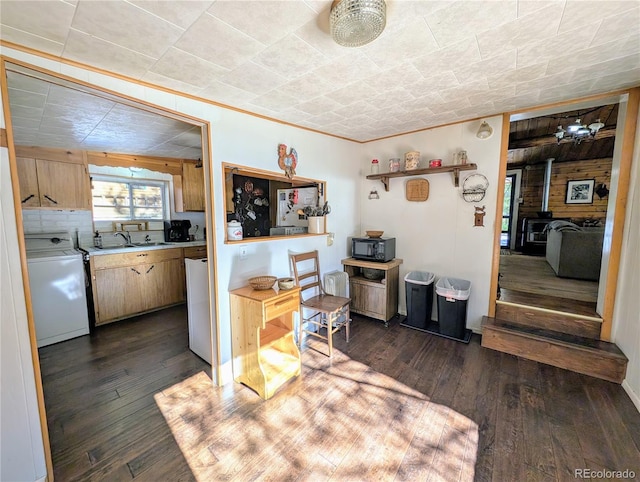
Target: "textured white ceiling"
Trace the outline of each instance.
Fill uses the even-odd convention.
[[[18,145],[40,146],[67,149],[80,149],[106,152],[193,159],[202,158],[201,128],[106,98],[87,88],[80,90],[71,87],[69,82],[62,85],[54,83],[48,78],[41,79],[30,76],[28,69],[20,68],[21,72],[7,71],[7,77],[14,142]]]
[[[333,42],[328,33],[328,17],[331,0],[234,1],[24,1],[0,0],[0,38],[62,57],[290,123],[359,141],[368,140],[449,123],[640,85],[640,0],[604,0],[387,1],[387,28],[377,40],[361,48],[344,48]],[[78,131],[89,128],[90,118],[78,119]]]

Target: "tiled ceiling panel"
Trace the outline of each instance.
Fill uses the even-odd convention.
[[[31,145],[71,149],[72,148],[130,154],[197,159],[202,157],[200,128],[180,121],[109,100],[88,91],[80,91],[65,85],[60,85],[9,70],[8,79],[10,106],[15,142],[19,145]]]
[[[2,0],[0,4],[0,39],[5,40],[119,74],[304,127],[360,141],[538,106],[640,85],[640,0],[553,0],[433,1],[387,0],[387,28],[376,41],[357,49],[338,46],[329,36],[329,16],[332,0],[192,1],[174,2],[103,0],[54,1]],[[16,103],[16,136],[23,139],[39,138],[38,126],[28,120],[49,112],[42,104],[44,93],[14,84],[10,87]],[[79,115],[73,138],[88,129],[89,116]],[[157,133],[141,133],[140,139],[157,140]],[[42,135],[47,140],[60,128],[58,124]],[[30,90],[35,98],[23,99]]]

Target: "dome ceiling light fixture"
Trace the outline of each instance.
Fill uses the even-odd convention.
[[[330,33],[335,42],[342,46],[349,47],[358,47],[370,43],[380,35],[386,26],[386,5],[384,0],[334,0],[331,6],[330,17]]]

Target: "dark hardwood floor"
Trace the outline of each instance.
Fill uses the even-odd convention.
[[[251,390],[235,383],[212,389],[209,366],[188,350],[185,306],[181,306],[99,328],[96,334],[39,349],[56,480],[163,481],[196,480],[485,480],[501,481],[574,480],[574,469],[633,470],[640,477],[640,415],[621,386],[480,347],[477,334],[468,345],[399,326],[395,318],[386,329],[381,322],[354,316],[351,342],[347,345],[341,332],[334,337],[336,351],[332,361],[320,353],[327,345],[313,339],[303,352],[303,373],[265,402]]]
[[[513,251],[510,255],[500,255],[500,286],[511,291],[519,292],[523,295],[530,294],[542,297],[550,297],[561,298],[575,302],[592,303],[594,310],[598,295],[598,282],[585,280],[558,277],[549,264],[544,256],[530,256]]]

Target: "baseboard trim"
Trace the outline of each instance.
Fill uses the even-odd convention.
[[[640,395],[635,392],[629,384],[626,379],[622,382],[622,386],[640,413]]]

